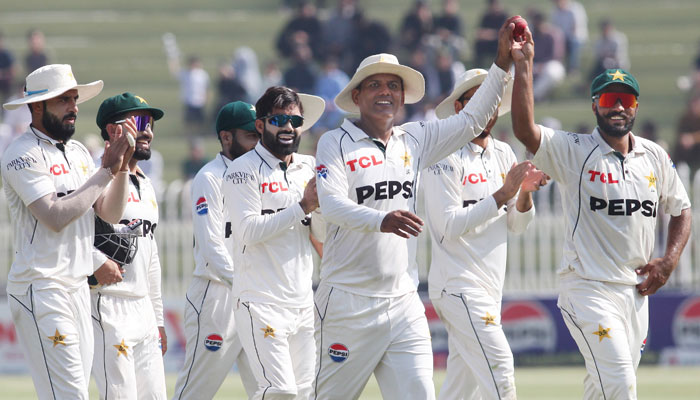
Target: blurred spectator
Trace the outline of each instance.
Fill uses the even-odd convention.
[[[498,31],[508,17],[507,13],[502,6],[500,0],[487,0],[487,9],[481,18],[476,34],[474,61],[474,67],[487,68],[492,64],[497,52],[498,44]]]
[[[314,126],[314,131],[321,132],[337,128],[344,117],[344,113],[336,107],[334,100],[338,93],[346,86],[349,81],[348,75],[339,68],[337,60],[333,55],[328,55],[323,65],[322,71],[316,82],[314,94],[321,97],[325,100],[325,110],[320,120]]]
[[[265,69],[263,73],[262,82],[262,87],[266,89],[273,86],[281,86],[283,81],[282,73],[277,62],[273,60],[265,64]],[[256,102],[252,102],[253,105]]]
[[[7,127],[2,139],[0,139],[0,150],[4,150],[11,141],[25,132],[26,132],[32,120],[31,113],[27,107],[20,107],[13,110],[3,110],[3,116],[2,121]],[[6,100],[9,102],[24,97],[24,81],[14,84],[15,93]]]
[[[390,53],[392,45],[392,38],[389,30],[383,22],[376,20],[370,20],[366,18],[363,12],[360,11],[356,13],[355,20],[357,34],[354,42],[352,51],[354,58],[351,72],[353,74],[363,59],[371,55],[382,53]]]
[[[13,91],[13,85],[15,73],[15,60],[11,52],[4,46],[3,34],[0,30],[0,104],[4,104]]]
[[[455,63],[450,53],[446,51],[440,51],[437,56],[436,65],[437,74],[439,85],[439,89],[438,94],[435,100],[440,101],[451,93],[454,86],[455,78],[460,75],[464,68],[459,66],[460,62]]]
[[[238,48],[234,53],[232,65],[235,72],[236,78],[246,91],[247,97],[235,99],[248,102],[254,104],[267,87],[263,86],[257,55],[250,47],[244,46]]]
[[[533,62],[533,90],[534,100],[538,102],[546,99],[554,88],[560,84],[565,78],[566,72],[563,62],[565,51],[565,41],[563,33],[557,28],[547,23],[545,20],[544,14],[537,10],[530,10],[528,16],[533,39],[537,46]]]
[[[434,25],[436,30],[441,29],[447,29],[452,35],[462,36],[463,29],[461,17],[459,15],[459,2],[456,0],[443,0],[442,14],[435,18]]]
[[[181,69],[178,58],[170,58],[169,63],[170,71],[180,81],[180,91],[181,97],[184,107],[184,120],[187,126],[188,134],[193,134],[198,135],[203,133],[205,120],[205,108],[208,101],[209,94],[210,78],[208,73],[204,69],[201,61],[199,57],[195,55],[190,55],[187,62],[188,66],[187,69]]]
[[[399,41],[402,47],[410,51],[413,50],[421,44],[425,37],[433,32],[433,18],[430,9],[425,0],[416,0],[413,7],[403,18],[400,29],[399,37]]]
[[[677,163],[684,162],[688,164],[693,171],[700,169],[700,93],[694,93],[689,102],[677,125],[677,140],[675,145],[674,160]]]
[[[425,80],[425,94],[422,100],[418,103],[405,105],[407,115],[413,120],[414,116],[423,115],[423,109],[426,103],[435,101],[440,94],[440,83],[437,68],[431,62],[432,57],[429,57],[426,53],[426,49],[422,46],[418,46],[411,52],[410,59],[407,65],[421,73]]]
[[[205,159],[205,153],[202,141],[198,139],[190,140],[188,158],[184,160],[182,165],[183,179],[188,180],[192,179],[201,168],[209,161]]]
[[[247,92],[240,82],[233,66],[226,61],[222,61],[219,65],[217,85],[218,96],[216,108],[214,106],[214,120],[219,111],[224,105],[237,100],[246,101],[249,97]]]
[[[313,63],[311,50],[308,45],[299,44],[295,48],[292,65],[285,71],[283,77],[285,86],[302,93],[313,93],[316,78],[318,74]]]
[[[48,58],[45,49],[45,38],[43,32],[37,29],[30,29],[27,34],[27,40],[29,51],[25,57],[25,63],[26,73],[28,74],[41,67],[48,64]]]
[[[609,19],[604,19],[600,24],[601,35],[594,45],[594,66],[589,77],[592,79],[601,73],[606,69],[613,68],[617,68],[630,69],[630,63],[628,53],[628,40],[625,34],[615,29],[612,23]]]
[[[316,7],[310,2],[306,0],[300,0],[297,6],[295,14],[279,34],[277,41],[277,48],[283,57],[288,58],[293,57],[297,46],[301,44],[308,45],[314,57],[319,56],[322,42],[322,26],[320,21],[317,16]]]
[[[567,71],[570,73],[578,73],[580,66],[580,53],[582,48],[588,40],[587,14],[584,7],[579,2],[572,0],[553,0],[554,4],[551,15],[551,21],[553,25],[557,27],[564,33],[566,44]]]
[[[323,26],[324,54],[334,57],[338,60],[339,67],[347,73],[353,72],[356,66],[352,65],[354,61],[351,51],[353,43],[353,39],[356,35],[356,15],[359,10],[356,0],[337,0],[337,5],[333,10]]]

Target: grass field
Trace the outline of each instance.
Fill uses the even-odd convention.
[[[168,73],[161,38],[164,32],[174,32],[183,55],[195,53],[201,56],[212,78],[216,76],[217,62],[228,59],[239,46],[249,46],[257,52],[261,66],[276,58],[273,42],[290,16],[280,11],[281,0],[204,0],[193,2],[188,0],[112,1],[107,0],[46,2],[42,0],[0,0],[0,26],[5,35],[4,43],[20,60],[25,54],[25,34],[30,27],[38,27],[45,32],[52,62],[71,63],[79,81],[105,80],[105,89],[97,99],[81,105],[76,138],[82,138],[88,132],[96,133],[94,118],[100,100],[127,90],[138,92],[166,112],[166,117],[158,123],[154,145],[165,157],[164,178],[170,181],[180,176],[180,165],[188,147],[182,121],[177,81]],[[632,69],[640,81],[642,92],[638,123],[651,118],[657,123],[661,137],[673,144],[676,121],[685,106],[685,94],[676,87],[677,76],[688,74],[698,50],[697,17],[700,13],[700,3],[696,0],[617,0],[584,0],[589,19],[590,41],[582,56],[582,66],[587,69],[591,64],[591,45],[598,36],[598,24],[602,18],[609,17],[629,38]],[[587,95],[573,93],[570,88],[578,84],[589,85],[586,78],[583,82],[570,81],[557,92],[554,101],[536,105],[536,118],[551,116],[558,118],[566,128],[573,129],[583,122],[592,127],[594,120]],[[387,22],[392,34],[397,33],[401,18],[415,0],[359,0],[369,17]],[[485,0],[461,0],[460,12],[466,25],[466,40],[473,41],[478,19],[484,10]],[[508,0],[503,2],[510,13],[524,15],[533,2],[529,0]],[[206,142],[208,157],[214,156],[218,145],[212,129]],[[510,117],[500,119],[497,126],[510,131]],[[534,3],[543,10],[548,11],[551,1]],[[439,13],[440,1],[429,2],[435,13]],[[336,0],[325,0],[326,5],[334,5]],[[468,56],[464,61],[470,66]]]
[[[582,382],[585,371],[582,367],[540,368],[516,368],[516,381],[518,398],[522,400],[556,400],[581,399],[583,394]],[[696,400],[700,398],[700,367],[661,367],[641,366],[638,372],[638,396],[640,400]],[[0,376],[0,399],[22,400],[36,398],[30,376]],[[247,398],[237,375],[230,374],[217,394],[216,399],[242,399]],[[372,377],[360,398],[364,400],[382,399],[377,383]],[[176,375],[167,375],[168,394],[172,395]],[[444,378],[444,371],[436,371],[435,383],[438,390]],[[90,393],[92,398],[97,399],[97,391],[93,382]]]

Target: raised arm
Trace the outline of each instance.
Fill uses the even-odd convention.
[[[513,47],[512,52],[515,67],[512,103],[511,107],[512,125],[516,138],[522,142],[528,151],[535,154],[539,148],[541,132],[539,126],[535,125],[534,115],[533,74],[534,43],[529,28],[526,28],[524,34],[524,41]]]

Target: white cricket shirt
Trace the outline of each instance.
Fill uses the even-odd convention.
[[[7,292],[16,295],[25,294],[30,284],[36,289],[56,288],[74,290],[86,283],[86,277],[93,273],[92,251],[94,231],[94,212],[92,208],[56,234],[41,223],[32,215],[27,206],[42,197],[55,192],[60,197],[71,193],[80,187],[93,175],[95,170],[91,156],[82,144],[72,139],[65,144],[64,151],[60,150],[61,144],[30,126],[28,131],[14,141],[6,150],[2,157],[1,173],[14,233],[14,245],[15,255],[8,278]]]
[[[635,269],[644,265],[650,260],[654,246],[658,207],[662,206],[665,213],[677,217],[682,210],[690,207],[688,196],[669,156],[660,146],[646,139],[632,135],[632,148],[624,158],[607,144],[596,128],[592,134],[579,134],[553,130],[540,125],[541,135],[540,146],[533,160],[536,166],[559,183],[565,217],[566,238],[562,262],[559,269],[560,273],[572,269],[580,276],[587,279],[634,285],[645,279],[635,274]]]
[[[224,205],[221,187],[224,175],[231,161],[219,152],[216,158],[209,162],[197,173],[192,182],[191,190],[192,206],[192,220],[194,236],[194,257],[196,265],[193,276],[214,281],[232,287],[233,277],[233,265],[232,258],[229,252],[233,247],[232,225],[228,217],[228,211]]]
[[[446,158],[424,171],[423,184],[427,224],[429,228],[432,242],[431,251],[431,262],[428,279],[430,298],[440,298],[443,290],[449,293],[460,293],[469,288],[483,288],[495,298],[500,300],[505,276],[508,232],[523,233],[535,214],[534,206],[524,213],[518,211],[516,206],[517,194],[499,209],[492,195],[503,186],[507,174],[517,159],[510,145],[490,137],[485,148],[471,142]]]
[[[294,153],[290,165],[286,167],[259,142],[253,150],[233,161],[227,169],[222,187],[225,206],[228,210],[236,240],[234,244],[234,274],[233,293],[242,301],[277,304],[286,307],[307,307],[313,305],[312,279],[313,266],[312,247],[309,237],[311,220],[304,213],[299,203],[303,196],[305,186],[314,176],[315,157]]]
[[[322,214],[328,223],[321,269],[321,282],[359,295],[381,297],[394,297],[415,291],[417,282],[416,251],[416,238],[405,239],[393,234],[380,232],[381,223],[388,212],[400,209],[415,212],[418,172],[452,153],[481,133],[491,116],[495,113],[510,75],[493,64],[487,77],[475,95],[476,101],[470,101],[463,111],[446,119],[426,122],[414,122],[395,127],[385,149],[380,148],[369,136],[350,121],[346,119],[340,128],[325,133],[318,142],[317,159],[317,187]]]
[[[129,189],[126,207],[120,223],[127,224],[134,219],[142,219],[143,236],[138,238],[138,249],[132,263],[123,266],[125,271],[122,282],[104,286],[98,286],[92,289],[93,294],[100,293],[125,297],[141,298],[149,295],[156,317],[157,326],[163,326],[163,310],[161,294],[161,267],[157,245],[154,235],[159,219],[158,205],[156,201],[156,196],[151,181],[138,169],[136,173],[129,176]],[[138,182],[138,186],[133,182],[136,178]]]

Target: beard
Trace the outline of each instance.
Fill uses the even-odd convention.
[[[610,124],[608,118],[616,115],[625,116],[621,113],[611,113],[606,116],[602,116],[596,109],[595,113],[598,126],[601,131],[606,134],[613,137],[622,137],[631,131],[635,121],[635,117],[629,118],[626,123],[622,126],[618,126]]]
[[[151,156],[150,142],[148,148],[139,148],[137,144],[134,153],[132,157],[138,161],[142,161],[149,160]],[[140,137],[135,138],[137,141],[145,137],[142,137],[144,136]]]
[[[233,138],[232,142],[228,150],[229,155],[230,155],[232,160],[234,160],[239,157],[248,152],[248,149],[244,148],[236,139],[236,135],[234,135]]]
[[[299,147],[301,135],[290,131],[278,131],[276,136],[265,127],[261,139],[263,145],[272,153],[277,156],[287,156],[297,151]],[[284,144],[279,141],[277,135],[282,134],[286,134],[290,133],[296,135],[291,144]]]
[[[73,118],[77,119],[77,115],[71,112],[63,116],[63,120],[59,120],[57,116],[44,109],[44,112],[42,116],[42,123],[48,134],[54,139],[66,143],[71,138],[75,131],[75,124],[64,124],[62,121],[66,119]]]

